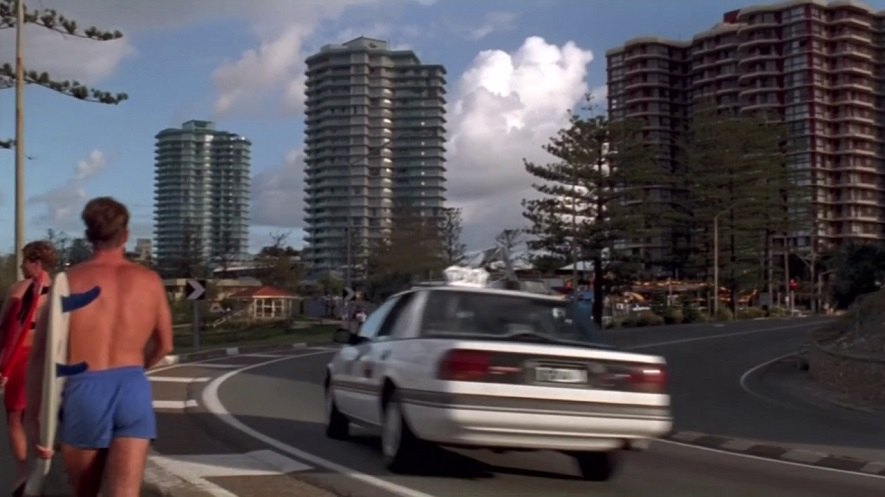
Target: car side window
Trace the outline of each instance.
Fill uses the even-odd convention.
[[[366,320],[361,326],[359,330],[359,336],[369,339],[374,339],[377,335],[381,326],[385,321],[390,311],[397,303],[400,299],[397,297],[389,300],[380,306],[368,316]]]
[[[389,313],[376,337],[379,338],[389,337],[396,338],[401,338],[408,333],[410,325],[413,321],[412,317],[415,307],[414,303],[416,299],[414,293],[410,293],[403,296],[395,307]]]

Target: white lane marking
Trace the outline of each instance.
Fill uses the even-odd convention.
[[[808,323],[794,325],[768,328],[730,333],[725,333],[714,335],[673,340],[633,346],[624,348],[631,350],[635,350],[655,347],[672,345],[695,342],[711,340],[722,338],[735,337],[768,332],[789,329],[804,327],[809,327]]]
[[[260,476],[277,475],[310,470],[312,467],[271,450],[260,450],[245,453],[223,454],[193,454],[168,456],[160,455],[154,456],[154,461],[173,468],[173,473],[186,480],[190,481],[203,478],[237,476]]]
[[[182,377],[160,376],[149,376],[149,380],[153,382],[183,383],[200,382],[205,382],[209,381],[210,377]]]
[[[153,407],[156,409],[160,409],[183,410],[189,407],[198,407],[196,400],[191,399],[186,401],[168,400],[153,400]]]
[[[177,477],[196,489],[214,497],[238,497],[237,495],[205,479],[191,474],[185,475],[180,474],[179,469],[179,463],[159,455],[152,453],[149,457],[149,461],[164,472]],[[145,472],[152,479],[157,479],[163,476]],[[170,488],[173,482],[163,482],[162,488]],[[163,479],[168,481],[168,478]]]
[[[772,364],[792,356],[796,355],[796,352],[792,352],[777,357],[773,359],[766,361],[751,368],[744,373],[739,380],[739,384],[744,391],[752,396],[769,403],[783,407],[791,408],[795,409],[795,406],[788,403],[773,399],[753,391],[748,385],[748,381],[751,376],[758,371]]]
[[[263,358],[277,358],[284,357],[280,354],[260,353],[248,353],[244,354],[241,354],[240,357]]]
[[[741,453],[726,451],[719,449],[695,445],[669,440],[657,439],[655,442],[674,445],[696,450],[708,451],[730,456],[747,458],[769,463],[773,463],[801,467],[809,469],[832,472],[854,476],[867,477],[881,479],[885,480],[885,476],[871,474],[822,466],[816,466],[802,463],[764,457]]]
[[[148,375],[176,368],[206,363],[209,361],[224,359],[224,357],[215,357],[193,361],[183,362],[182,356],[176,355],[167,355],[156,365],[147,372]],[[303,349],[308,348],[304,342],[291,343],[291,349]],[[309,349],[324,350],[337,350],[337,348],[312,347]],[[281,352],[286,353],[282,348],[281,346]],[[281,355],[276,357],[283,357]]]
[[[239,364],[215,363],[204,362],[206,363],[191,363],[188,365],[192,364],[196,367],[201,368],[208,368],[229,369],[237,368],[243,365]]]
[[[360,472],[348,467],[325,459],[287,444],[262,433],[244,424],[228,411],[220,400],[218,392],[221,385],[231,377],[246,371],[278,362],[328,353],[328,351],[320,351],[312,353],[280,358],[253,365],[246,366],[240,369],[228,372],[211,381],[203,391],[202,399],[205,409],[233,428],[283,452],[318,466],[337,472],[387,491],[406,497],[434,497],[430,494],[425,493]]]

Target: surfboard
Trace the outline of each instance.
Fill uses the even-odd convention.
[[[59,410],[61,406],[61,396],[66,376],[86,369],[86,364],[70,365],[68,359],[69,320],[71,311],[78,309],[88,304],[98,296],[99,291],[97,287],[83,294],[70,294],[67,276],[63,271],[55,276],[46,305],[48,306],[46,333],[46,350],[42,368],[43,372],[38,415],[40,420],[40,425],[38,445],[49,448],[54,447],[59,418]],[[51,460],[37,459],[25,487],[24,495],[35,496],[42,495],[45,480],[51,468]]]

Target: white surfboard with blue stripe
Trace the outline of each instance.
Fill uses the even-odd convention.
[[[87,364],[69,365],[68,345],[70,313],[89,304],[99,296],[100,290],[97,286],[82,294],[70,294],[67,275],[63,272],[56,275],[52,284],[48,301],[48,322],[46,328],[46,348],[43,366],[43,378],[39,412],[40,428],[38,444],[51,449],[54,445],[58,426],[61,398],[65,377],[87,370]],[[38,459],[25,487],[25,495],[42,495],[45,479],[51,468],[51,460],[42,460]]]

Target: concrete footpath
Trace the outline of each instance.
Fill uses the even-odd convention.
[[[141,497],[214,497],[214,493],[206,491],[162,468],[152,460],[158,454],[153,448],[147,461]],[[272,350],[304,348],[304,342],[303,343],[279,344],[221,348],[185,354],[168,356],[162,364],[167,366],[209,359]],[[0,428],[0,495],[11,493],[15,475],[15,471],[5,427],[6,420],[4,415]],[[72,495],[67,480],[60,454],[56,454],[43,497],[62,497]],[[171,413],[158,411],[159,438],[174,438],[182,435],[179,431],[184,420],[180,414],[170,416]],[[332,495],[317,488],[311,488],[307,485],[301,485],[301,495],[326,496]],[[210,436],[196,424],[192,424],[187,431],[190,435],[199,435],[203,438]]]

